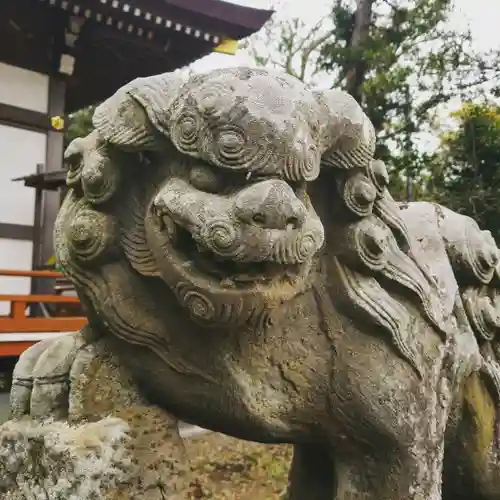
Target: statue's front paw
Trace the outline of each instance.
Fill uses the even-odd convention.
[[[68,418],[70,381],[70,373],[77,357],[88,345],[88,341],[82,331],[74,334],[46,340],[36,344],[28,349],[22,354],[15,367],[10,398],[11,418],[18,419],[24,416],[29,416],[34,419],[63,419]]]

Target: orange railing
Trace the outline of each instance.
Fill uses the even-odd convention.
[[[68,333],[76,331],[83,327],[87,321],[86,317],[69,315],[62,316],[46,314],[42,316],[33,316],[29,314],[29,306],[35,304],[42,306],[49,305],[68,305],[79,306],[79,297],[54,294],[0,294],[0,302],[6,302],[10,304],[10,313],[4,316],[0,315],[0,357],[20,355],[24,350],[38,341],[54,335]],[[61,279],[63,275],[54,271],[42,270],[32,271],[0,270],[0,277],[39,278]]]

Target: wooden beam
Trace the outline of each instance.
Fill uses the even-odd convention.
[[[55,221],[60,207],[60,193],[56,191],[47,191],[37,188],[35,198],[35,225],[33,258],[32,265],[34,269],[40,269],[54,254],[53,234]],[[37,174],[59,171],[63,169],[63,146],[64,134],[52,129],[47,132],[46,162],[43,168],[37,166]],[[66,85],[63,79],[53,73],[49,78],[49,116],[64,116],[65,106],[65,93]],[[55,285],[55,280],[49,279],[40,280],[34,279],[31,286],[31,293],[52,293]],[[35,305],[32,309],[33,314],[38,314],[38,309]]]
[[[37,131],[46,132],[52,128],[49,115],[39,112],[25,109],[3,103],[0,103],[0,123],[11,126],[21,128]]]
[[[54,225],[60,206],[60,196],[58,191],[43,191],[43,197],[42,216],[41,225],[43,229],[43,235],[41,243],[41,252],[42,264],[46,262],[54,253],[53,238],[53,231]],[[50,130],[47,135],[47,144],[45,168],[45,173],[57,172],[63,170],[64,135],[54,130]],[[52,116],[64,116],[66,83],[56,75],[51,75],[49,82],[49,114]]]
[[[33,226],[27,225],[7,223],[0,223],[0,238],[4,239],[23,240],[29,241],[33,240],[34,229]]]
[[[4,269],[0,269],[0,276],[5,277],[5,276],[14,277],[33,277],[56,278],[64,278],[64,274],[56,271],[48,270],[28,270],[30,271],[22,270]]]

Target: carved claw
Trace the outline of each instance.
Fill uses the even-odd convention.
[[[63,419],[68,417],[70,381],[70,373],[77,356],[88,343],[82,331],[74,334],[43,341],[31,347],[22,354],[14,370],[10,402],[12,419],[19,419],[26,415],[34,419]]]
[[[114,500],[121,498],[148,499],[177,498],[177,491],[189,484],[189,470],[176,420],[165,411],[144,402],[131,382],[116,364],[112,364],[112,356],[104,350],[105,338],[92,336],[88,327],[78,333],[41,342],[26,350],[15,367],[11,398],[11,421],[0,427],[0,498],[24,498],[25,485],[45,498],[70,498]],[[40,470],[48,470],[51,474],[39,474]],[[9,456],[8,464],[1,457]],[[60,421],[47,423],[48,419]],[[93,474],[89,480],[89,469]]]

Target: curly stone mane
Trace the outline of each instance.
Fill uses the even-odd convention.
[[[172,73],[134,80],[98,107],[93,118],[95,129],[88,137],[75,140],[67,149],[69,191],[55,226],[58,263],[73,281],[94,322],[100,323],[127,342],[145,345],[162,354],[171,349],[164,327],[170,320],[172,311],[181,306],[189,319],[204,326],[235,326],[252,323],[265,329],[272,311],[310,287],[324,241],[323,226],[335,224],[335,239],[325,241],[329,254],[333,255],[335,276],[326,277],[337,285],[337,298],[343,313],[354,321],[367,320],[385,330],[401,356],[420,374],[413,317],[398,296],[402,289],[444,340],[451,331],[456,308],[444,309],[442,284],[422,258],[417,236],[406,225],[403,208],[390,197],[385,163],[375,159],[375,134],[371,123],[351,96],[341,91],[312,91],[293,78],[270,71],[237,68],[193,76],[186,84]],[[439,238],[444,243],[468,317],[478,338],[492,339],[500,325],[496,298],[486,286],[494,282],[499,253],[491,237],[461,215],[436,216]],[[185,266],[170,244],[210,253],[210,259],[223,261],[219,270],[232,268],[231,280],[220,276],[216,283]],[[307,196],[307,184],[320,177],[320,169],[331,172],[331,209],[321,222],[312,208],[318,201]],[[264,228],[253,213],[250,223],[246,218],[257,197],[268,212]],[[286,278],[264,280],[266,273],[279,266],[286,267]],[[446,232],[457,216],[464,231],[457,238]],[[126,304],[133,304],[146,312],[148,321],[137,320]],[[255,272],[251,286],[242,285],[245,266]],[[287,208],[286,216],[272,206]],[[165,255],[174,262],[162,265]],[[177,361],[179,371],[187,370]]]

